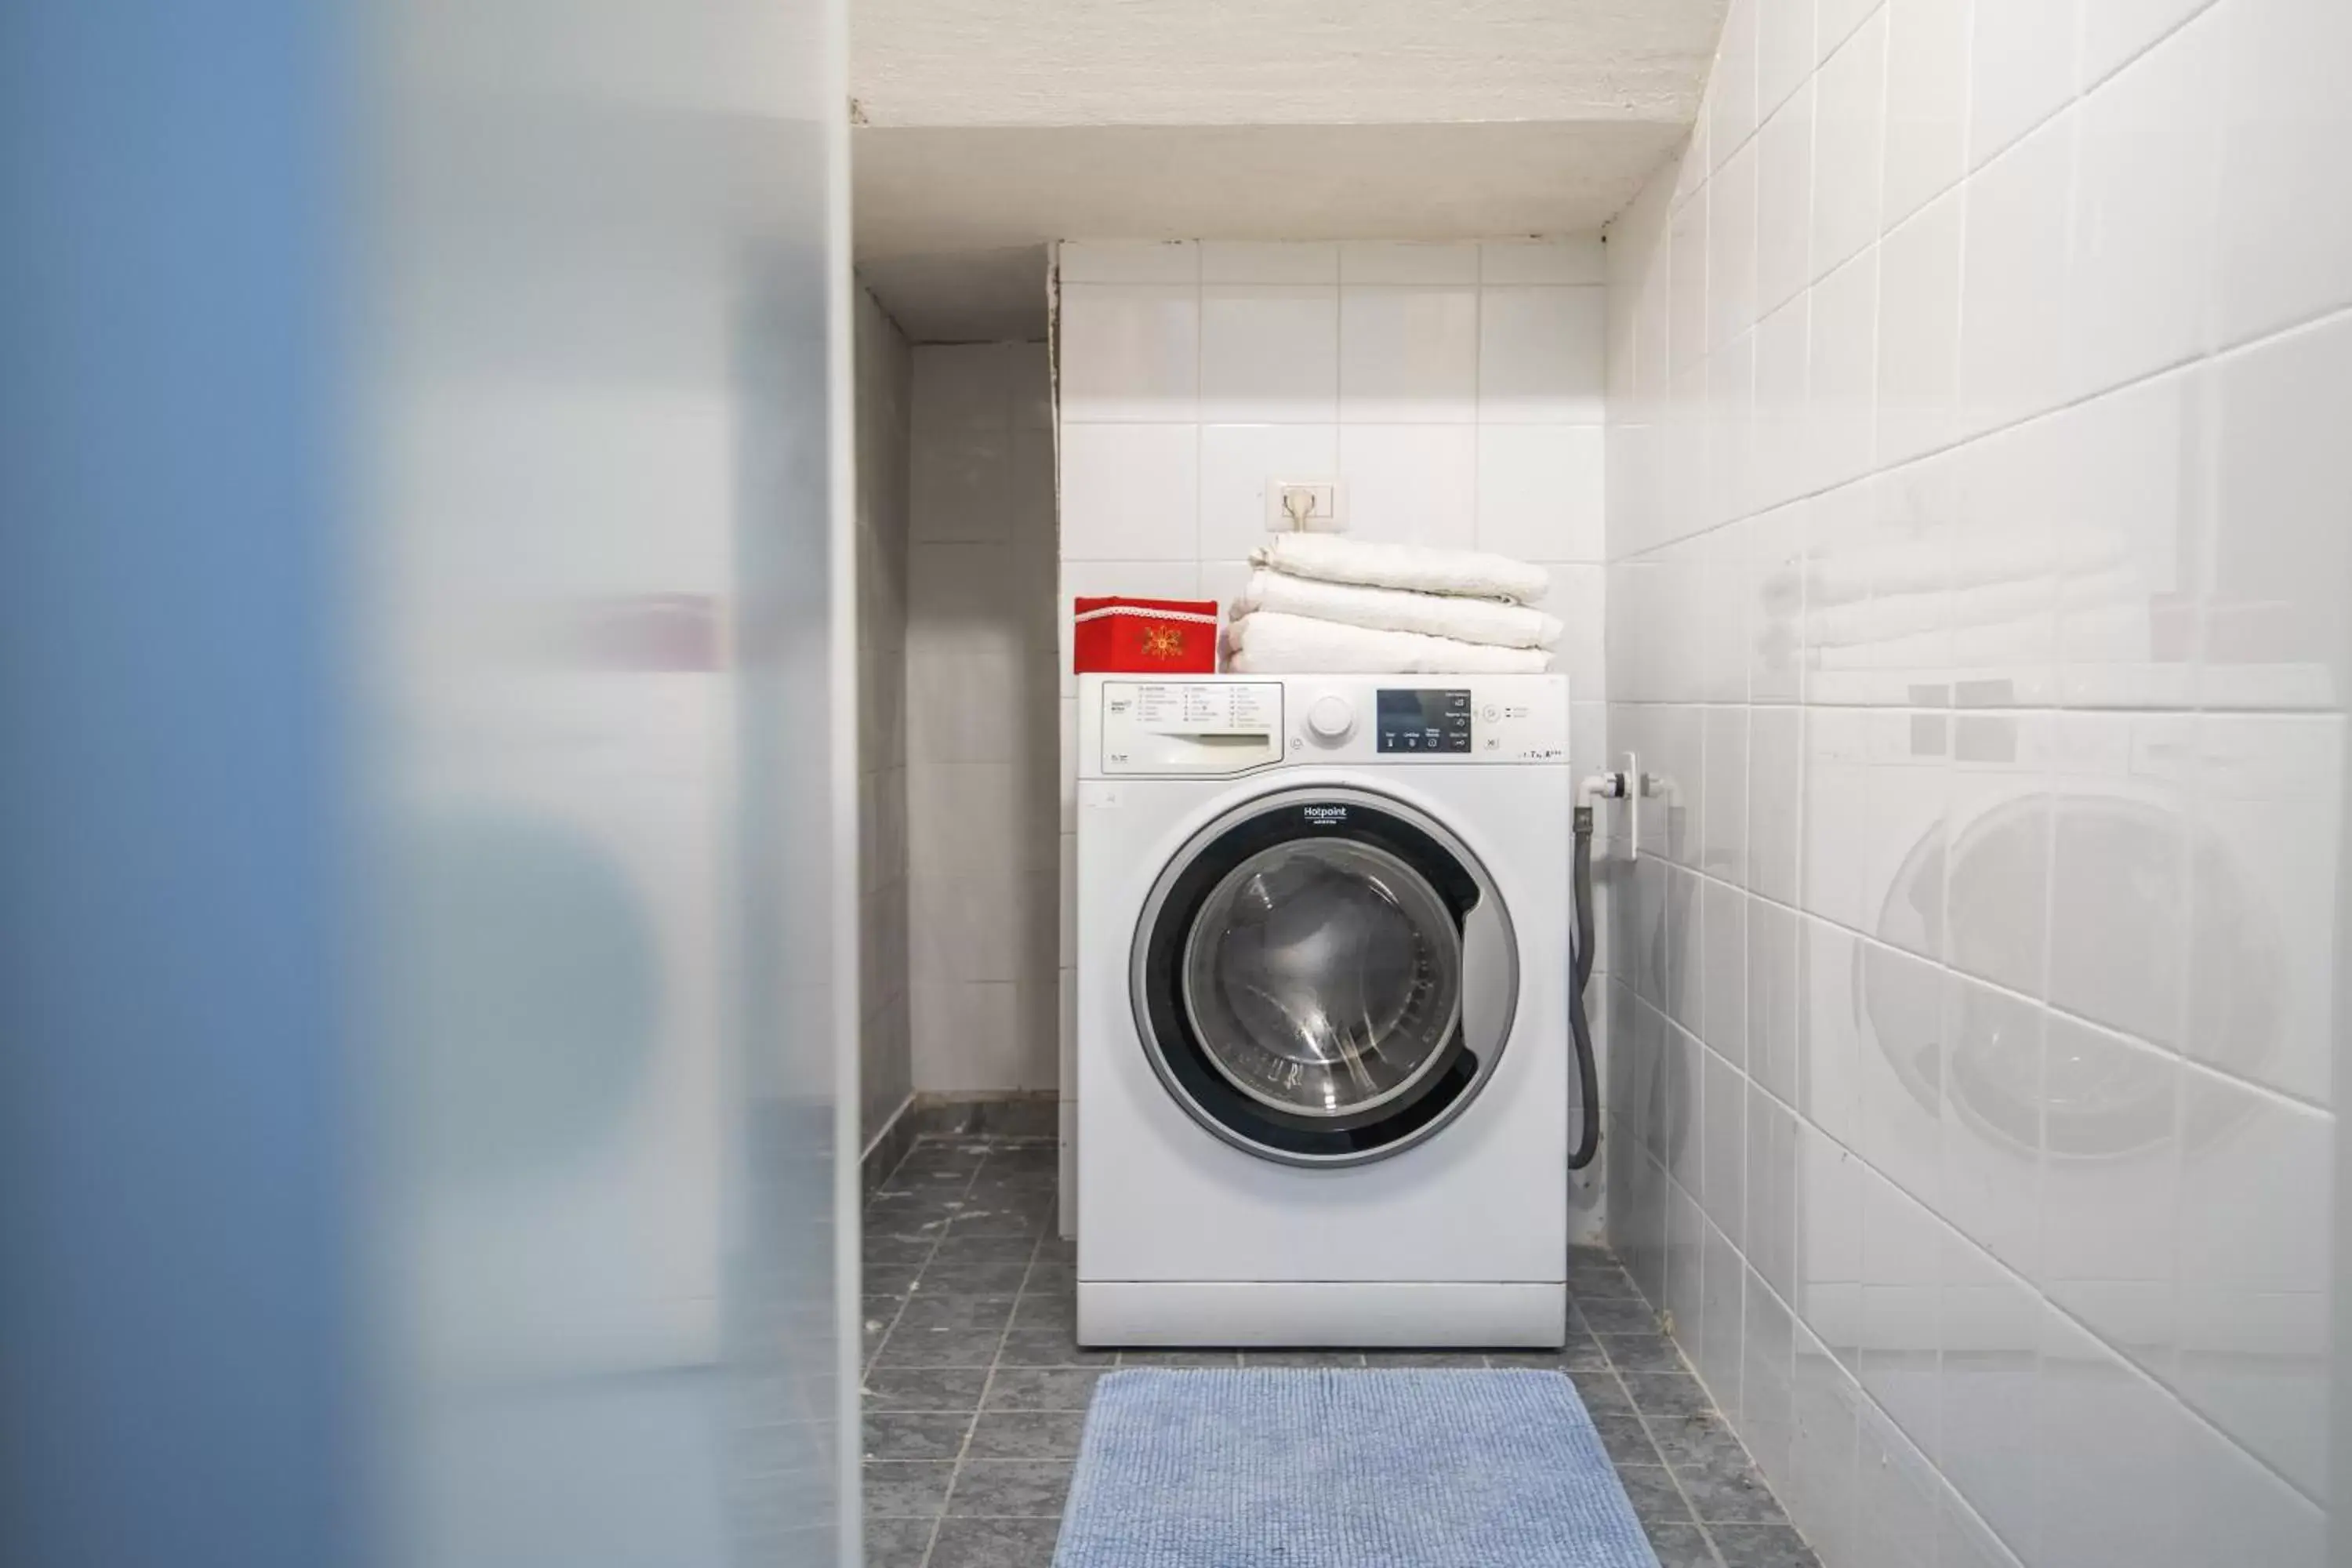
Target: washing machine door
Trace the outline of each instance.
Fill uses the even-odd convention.
[[[1307,788],[1261,796],[1229,812],[1192,838],[1159,876],[1138,928],[1131,980],[1139,1034],[1160,1078],[1183,1108],[1217,1136],[1262,1157],[1295,1163],[1345,1164],[1384,1157],[1433,1135],[1483,1088],[1507,1042],[1518,984],[1516,942],[1507,913],[1486,871],[1452,833],[1416,808],[1366,790]]]

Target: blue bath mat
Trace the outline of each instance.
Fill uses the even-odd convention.
[[[1653,1568],[1656,1561],[1590,1418],[1566,1376],[1537,1370],[1129,1369],[1106,1374],[1094,1392],[1055,1559],[1055,1568]]]

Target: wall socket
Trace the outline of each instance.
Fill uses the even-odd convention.
[[[1334,479],[1268,479],[1265,489],[1265,524],[1268,531],[1292,531],[1303,529],[1317,531],[1337,531],[1345,526],[1345,487]]]

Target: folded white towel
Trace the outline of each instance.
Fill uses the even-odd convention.
[[[1331,534],[1279,533],[1252,553],[1253,563],[1301,577],[1433,594],[1505,600],[1523,604],[1544,596],[1550,584],[1543,569],[1493,553],[1352,540]]]
[[[1260,611],[1307,616],[1368,628],[1407,632],[1510,647],[1550,647],[1564,632],[1560,622],[1540,611],[1490,600],[1442,595],[1315,580],[1265,569],[1255,570],[1231,608],[1234,617]]]
[[[1549,656],[1540,649],[1505,647],[1400,631],[1376,629],[1270,611],[1257,611],[1236,616],[1227,626],[1228,670],[1237,673],[1540,673],[1549,668]]]

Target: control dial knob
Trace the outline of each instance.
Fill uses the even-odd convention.
[[[1336,745],[1345,741],[1355,728],[1356,721],[1354,710],[1347,700],[1335,694],[1327,694],[1314,700],[1307,711],[1306,725],[1311,736],[1321,745]]]

